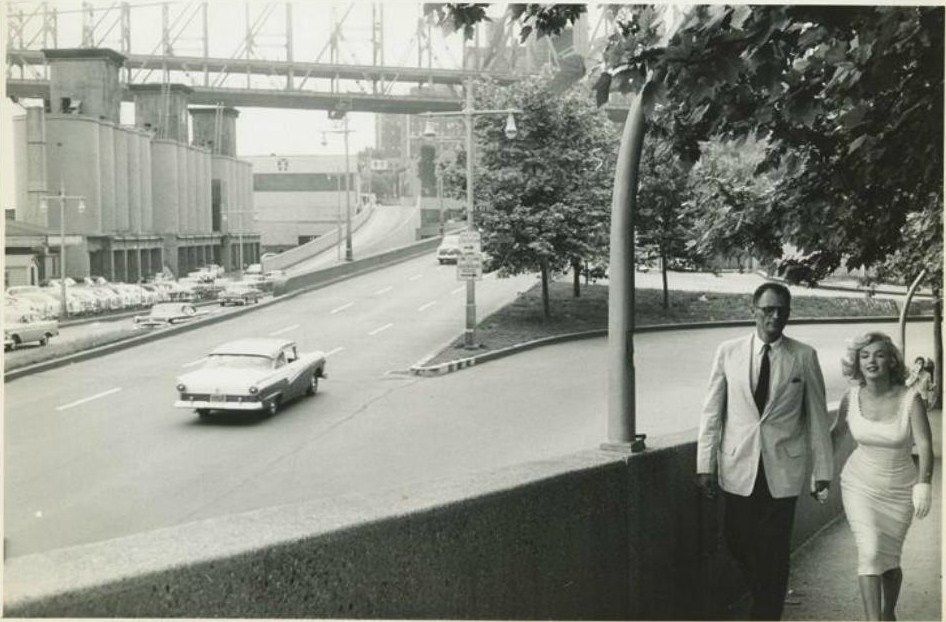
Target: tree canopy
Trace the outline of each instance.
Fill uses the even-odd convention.
[[[660,101],[672,116],[674,147],[685,160],[695,161],[700,155],[699,142],[717,134],[724,137],[757,136],[768,138],[769,149],[760,169],[783,168],[772,198],[778,208],[772,224],[779,239],[789,242],[820,262],[820,268],[876,266],[910,246],[911,222],[932,203],[934,213],[942,209],[943,81],[944,7],[876,6],[746,6],[702,5],[683,8],[641,5],[624,8],[618,18],[619,32],[610,38],[596,86],[600,105],[612,90],[643,93],[648,106]],[[540,35],[558,32],[581,11],[574,5],[529,5],[514,17]],[[469,5],[456,4],[430,9],[461,28],[484,17],[464,12]]]

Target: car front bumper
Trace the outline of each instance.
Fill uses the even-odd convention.
[[[183,400],[175,400],[174,406],[178,408],[197,409],[231,410],[240,411],[258,411],[264,409],[264,403],[260,401],[246,401],[242,402],[230,401]]]

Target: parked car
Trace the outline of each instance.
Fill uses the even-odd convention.
[[[245,305],[251,302],[255,304],[263,297],[263,292],[256,288],[240,282],[233,282],[228,284],[218,296],[220,306],[225,306],[230,304],[239,305]]]
[[[317,392],[320,378],[325,378],[326,356],[320,351],[309,353],[299,353],[293,341],[276,338],[252,338],[228,342],[218,347],[210,353],[202,367],[178,378],[175,386],[179,394],[174,405],[179,408],[194,409],[201,418],[208,416],[212,410],[263,412],[270,416],[276,414],[279,408],[291,399],[304,394],[313,395]]]
[[[438,261],[441,265],[447,263],[457,263],[460,254],[460,247],[459,236],[455,235],[445,235],[437,250],[437,257]]]
[[[50,338],[59,334],[58,322],[54,320],[45,320],[35,315],[19,313],[11,309],[5,309],[3,326],[4,334],[4,350],[14,350],[22,344],[30,342],[38,342],[40,346],[45,346]]]
[[[194,305],[184,302],[157,303],[151,309],[149,314],[135,316],[134,320],[136,327],[163,326],[188,321],[200,315],[206,314],[206,312],[198,310]]]

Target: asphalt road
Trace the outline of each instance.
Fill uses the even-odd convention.
[[[454,266],[439,266],[432,254],[303,295],[250,314],[95,359],[15,380],[5,385],[5,489],[4,528],[9,557],[98,540],[217,515],[303,499],[315,494],[340,494],[366,484],[332,465],[352,460],[370,463],[377,450],[355,456],[343,444],[364,433],[350,430],[374,404],[382,404],[393,393],[417,383],[419,378],[387,372],[404,369],[462,332],[464,312],[464,284],[456,281]],[[328,354],[327,379],[316,396],[287,405],[274,419],[223,418],[204,424],[191,411],[173,408],[175,376],[188,370],[213,347],[231,338],[278,335],[296,339],[301,351],[322,350]],[[476,288],[481,318],[532,285],[535,277],[500,280],[487,276]],[[335,438],[342,439],[343,448],[326,451]],[[391,420],[381,427],[397,427],[410,422]],[[423,468],[417,477],[429,477],[431,472]]]
[[[415,230],[419,225],[419,213],[414,205],[403,206],[399,205],[378,205],[373,213],[364,224],[352,233],[353,257],[357,259],[380,253],[416,241]],[[287,269],[288,274],[297,274],[333,266],[344,261],[344,241],[339,259],[338,247],[334,247]]]
[[[241,511],[351,493],[364,494],[473,473],[597,446],[605,439],[605,339],[596,339],[542,348],[438,378],[420,378],[396,373],[460,333],[463,304],[462,284],[455,281],[453,266],[438,266],[427,256],[322,289],[255,313],[94,360],[16,380],[5,386],[5,533],[10,557]],[[318,395],[289,405],[274,419],[224,418],[205,424],[189,411],[172,408],[174,379],[212,347],[230,338],[270,334],[296,338],[301,350],[320,349],[329,354],[328,373]],[[651,436],[696,427],[711,358],[718,342],[749,330],[740,328],[640,334],[636,340],[639,430]],[[894,324],[790,327],[788,333],[818,347],[831,399],[837,399],[845,387],[837,364],[846,338],[873,326],[894,333]],[[481,317],[533,284],[533,276],[512,281],[487,278],[478,288]],[[931,354],[931,324],[910,325],[908,354]]]

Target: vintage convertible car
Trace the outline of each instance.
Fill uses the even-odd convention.
[[[281,405],[302,394],[313,395],[317,391],[320,378],[325,378],[325,355],[320,351],[299,354],[293,341],[277,338],[253,338],[234,341],[219,346],[209,354],[201,368],[179,377],[176,384],[179,398],[175,403],[175,407],[195,409],[199,416],[206,417],[213,410],[242,411],[261,411],[270,416],[276,414]]]

